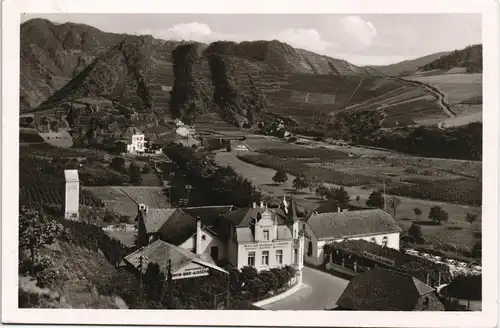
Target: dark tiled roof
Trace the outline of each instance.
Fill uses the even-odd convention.
[[[196,255],[184,249],[160,240],[156,240],[151,244],[136,251],[126,256],[124,260],[129,263],[135,268],[139,269],[139,260],[140,256],[146,257],[149,263],[157,263],[159,266],[161,271],[165,273],[167,272],[167,262],[170,258],[173,272],[192,261]],[[147,268],[147,265],[143,265],[143,271],[145,272]]]
[[[148,208],[147,212],[142,213],[147,233],[156,233],[169,219],[178,209],[173,208],[163,209],[152,208]]]
[[[380,268],[376,268],[360,274],[352,279],[337,302],[338,306],[343,309],[352,310],[379,311],[410,311],[414,310],[418,300],[422,296],[431,293],[434,289],[413,277],[403,273]]]
[[[161,238],[166,241],[175,245],[178,245],[196,233],[196,219],[179,209],[176,209],[175,211],[163,225],[163,227],[161,230]]]
[[[370,209],[369,207],[356,206],[354,205],[341,203],[337,201],[331,200],[323,203],[314,210],[315,212],[320,213],[328,213],[337,212],[340,206],[340,210],[342,210],[346,209],[352,211]]]
[[[203,225],[208,226],[216,226],[219,218],[232,210],[233,206],[231,205],[224,205],[220,206],[213,206],[191,207],[185,207],[181,209],[190,215],[195,218],[200,217]]]
[[[366,210],[312,214],[306,221],[319,239],[334,238],[340,238],[352,236],[358,236],[381,233],[401,232],[401,230],[394,220],[391,215],[379,209],[374,209],[370,210]]]

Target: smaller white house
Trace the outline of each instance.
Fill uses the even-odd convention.
[[[127,152],[132,154],[137,153],[141,153],[145,152],[146,148],[146,141],[144,133],[139,130],[135,128],[131,128],[126,132],[125,137],[126,139],[131,141],[131,143],[127,144]]]
[[[184,138],[191,136],[195,134],[195,130],[191,127],[187,125],[181,125],[183,126],[179,126],[176,130],[176,134],[182,137],[186,137]]]
[[[379,209],[356,210],[352,211],[344,210],[339,210],[337,212],[323,213],[314,212],[300,222],[300,229],[305,231],[305,262],[314,265],[319,265],[323,263],[323,247],[327,244],[335,242],[341,242],[345,240],[357,240],[361,239],[381,245],[381,246],[399,249],[400,236],[401,230],[391,215]]]

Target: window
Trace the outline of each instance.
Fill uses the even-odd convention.
[[[283,262],[283,251],[281,250],[277,250],[276,253],[276,263],[278,264],[282,264]]]
[[[269,230],[264,230],[263,233],[263,237],[265,241],[269,241]]]
[[[262,254],[262,265],[267,265],[265,266],[269,265],[269,251],[263,251]]]
[[[206,235],[202,235],[201,238],[202,240],[206,240]]]
[[[294,249],[294,264],[297,264],[298,262],[298,250],[296,249]]]
[[[382,245],[383,247],[387,247],[388,241],[388,237],[386,236],[384,237],[383,237],[382,241]]]
[[[302,227],[304,231],[306,228],[306,226],[304,222]]]
[[[248,255],[248,263],[247,261],[248,266],[252,266],[251,267],[255,266],[255,252],[249,252]]]
[[[312,256],[312,250],[313,246],[311,241],[308,242],[307,256]]]

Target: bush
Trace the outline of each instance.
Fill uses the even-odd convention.
[[[459,275],[452,280],[449,285],[445,287],[444,294],[451,297],[469,300],[482,300],[482,275]]]
[[[34,276],[37,282],[37,286],[41,288],[51,288],[58,287],[64,283],[68,278],[66,274],[53,268],[50,268],[39,272]]]
[[[148,174],[152,171],[150,166],[148,165],[144,165],[144,167],[142,169],[142,174]]]

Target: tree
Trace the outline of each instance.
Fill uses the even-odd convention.
[[[50,130],[54,132],[58,132],[60,128],[60,123],[57,121],[50,121]]]
[[[295,193],[299,190],[307,187],[308,185],[306,180],[302,177],[296,177],[293,181],[293,185],[294,193]]]
[[[384,206],[384,198],[381,192],[379,191],[373,191],[370,195],[367,201],[366,200],[366,205],[370,207],[383,208]]]
[[[393,196],[389,199],[388,204],[393,210],[393,215],[395,218],[396,214],[396,211],[397,207],[401,204],[401,200],[398,198]]]
[[[419,208],[417,207],[413,209],[414,214],[418,217],[422,214],[422,210]]]
[[[273,175],[273,179],[272,177],[273,182],[280,184],[286,182],[288,179],[287,173],[283,170],[278,170],[274,176]]]
[[[315,193],[322,199],[326,198],[329,194],[329,189],[322,184],[320,184],[320,185],[316,187]]]
[[[448,213],[445,211],[439,206],[433,206],[430,210],[428,218],[429,217],[434,223],[439,224],[440,224],[443,222],[447,222],[448,220]]]
[[[125,172],[125,159],[122,157],[114,157],[112,160],[110,165],[112,169],[113,169],[119,172]]]
[[[470,225],[471,230],[472,228],[472,223],[476,221],[477,217],[477,215],[471,213],[467,213],[465,219]]]
[[[19,223],[19,247],[30,251],[32,271],[36,263],[36,255],[40,247],[44,245],[49,245],[55,242],[58,237],[62,235],[63,229],[62,225],[58,223],[54,220],[49,218],[37,211],[29,210],[22,208],[20,212]]]
[[[118,141],[115,143],[114,152],[118,154],[125,153],[127,150],[127,145],[126,143],[121,141]]]
[[[415,242],[420,243],[423,237],[423,234],[421,226],[419,224],[413,223],[410,227],[408,231],[408,235],[412,237],[415,241]]]
[[[341,188],[334,188],[330,189],[329,196],[329,198],[334,200],[340,203],[345,204],[349,203],[350,199],[349,195],[348,195],[347,191],[345,191],[344,187],[339,187]]]
[[[130,182],[135,185],[139,185],[142,183],[142,179],[141,170],[139,166],[135,163],[132,163],[129,165],[128,174],[129,172]]]

